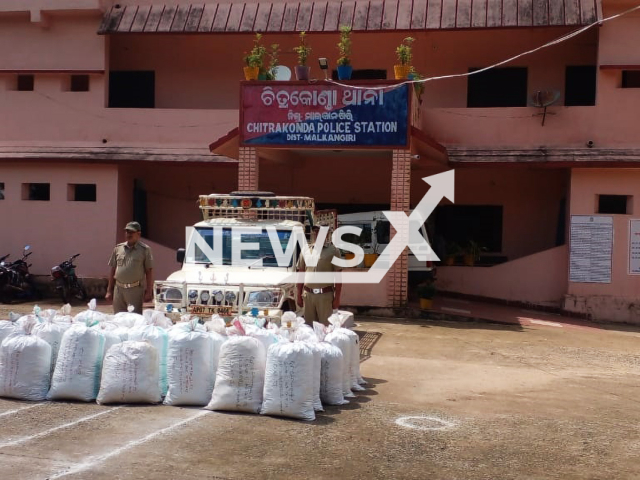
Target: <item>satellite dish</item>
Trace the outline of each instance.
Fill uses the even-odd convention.
[[[279,65],[273,69],[275,80],[282,81],[287,81],[291,79],[292,75],[292,74],[291,70],[287,67],[283,65]]]
[[[547,113],[547,107],[556,103],[559,99],[561,95],[559,91],[555,90],[542,90],[534,92],[531,96],[531,106],[539,108],[543,108],[542,116],[543,116],[542,122],[542,126],[544,126],[545,121]],[[548,113],[553,115],[555,113]]]

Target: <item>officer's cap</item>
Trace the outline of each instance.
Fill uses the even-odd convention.
[[[141,227],[139,223],[134,221],[130,222],[126,225],[125,230],[130,231],[137,232],[141,231]]]

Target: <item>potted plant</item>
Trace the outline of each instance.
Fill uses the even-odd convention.
[[[350,26],[340,26],[340,40],[337,45],[340,56],[337,61],[337,71],[339,80],[347,80],[351,79],[352,72],[351,59],[351,36],[352,30]]]
[[[424,92],[425,88],[425,83],[422,81],[425,77],[415,70],[415,69],[412,65],[408,76],[409,80],[417,81],[413,84],[416,96],[416,97],[420,105],[422,102],[422,96]]]
[[[364,256],[364,268],[368,268],[372,267],[374,263],[375,263],[379,256],[378,249],[379,245],[377,244],[376,243],[373,253],[365,253]]]
[[[476,265],[474,263],[480,259],[480,255],[482,251],[486,251],[486,248],[482,246],[473,240],[470,240],[464,250],[464,261],[465,265],[470,266]]]
[[[310,53],[312,49],[306,43],[306,32],[302,31],[299,35],[300,41],[300,45],[294,48],[294,50],[298,56],[298,65],[295,67],[296,77],[299,80],[308,80],[309,78],[310,68],[307,64],[307,60]]]
[[[463,254],[461,247],[457,243],[453,242],[449,242],[446,246],[446,255],[444,261],[444,265],[449,266],[454,265],[458,256]]]
[[[420,300],[420,309],[431,309],[432,305],[433,299],[437,291],[434,281],[430,281],[419,284],[417,288],[417,292]]]
[[[261,44],[262,36],[260,33],[256,33],[254,40],[254,45],[250,52],[244,56],[245,65],[244,72],[246,80],[257,80],[264,64],[264,56],[266,52],[266,48]]]
[[[266,71],[266,80],[275,80],[276,69],[279,65],[279,57],[280,49],[279,44],[272,44],[271,49],[268,53],[269,59],[269,64]]]
[[[406,37],[396,49],[396,54],[398,61],[394,68],[395,79],[407,79],[411,70],[412,56],[412,45],[415,39],[411,37]]]

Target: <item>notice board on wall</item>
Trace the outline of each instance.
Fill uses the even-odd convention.
[[[606,216],[572,215],[571,219],[570,232],[570,281],[577,283],[611,283],[613,235],[613,217]]]
[[[629,275],[640,275],[640,219],[631,219],[629,225]]]

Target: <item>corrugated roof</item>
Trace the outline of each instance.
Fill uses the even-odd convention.
[[[341,1],[323,1],[239,3],[219,3],[166,5],[114,6],[106,12],[99,30],[100,34],[127,33],[179,33],[294,32],[302,31],[319,32],[336,32],[341,25],[351,25],[354,31],[407,30],[422,30],[529,27],[586,25],[602,19],[601,0],[365,0]]]

